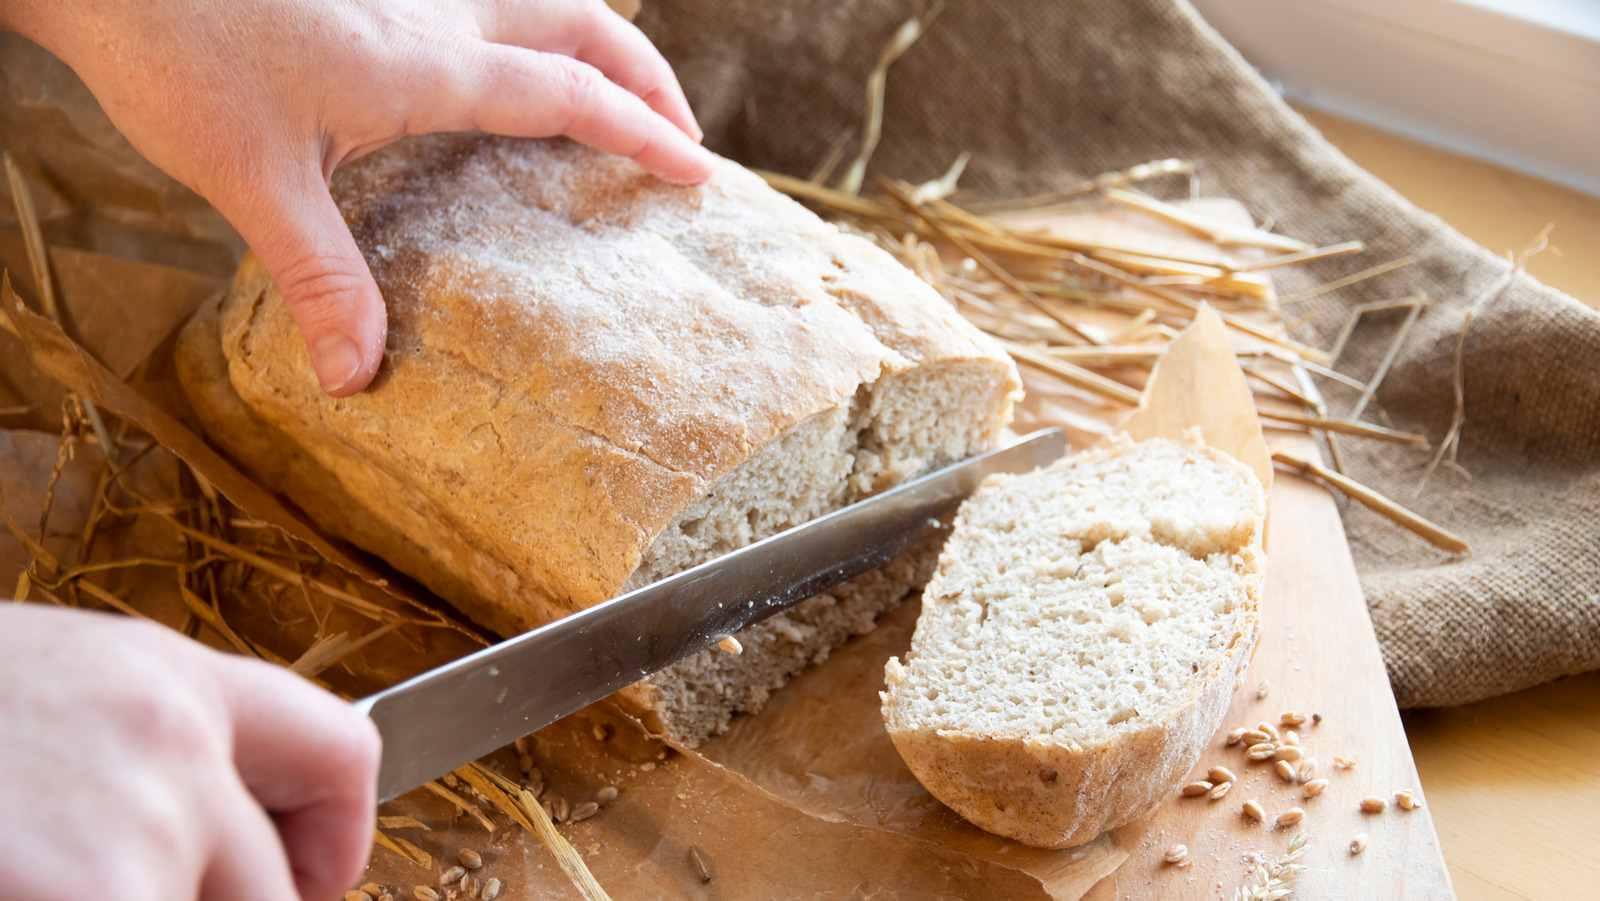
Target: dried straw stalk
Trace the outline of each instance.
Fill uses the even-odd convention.
[[[1470,553],[1470,547],[1466,540],[1350,478],[1326,468],[1319,463],[1279,450],[1272,455],[1275,461],[1321,479],[1347,496],[1414,532],[1439,548],[1457,554]]]

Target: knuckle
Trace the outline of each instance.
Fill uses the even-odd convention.
[[[592,67],[576,61],[564,59],[555,66],[552,80],[551,93],[565,105],[572,118],[577,118],[595,107],[598,100],[598,74]]]
[[[281,268],[275,279],[290,311],[303,328],[329,325],[341,321],[353,298],[363,290],[369,278],[365,271],[358,272],[350,261],[341,257],[314,255],[293,262]]]

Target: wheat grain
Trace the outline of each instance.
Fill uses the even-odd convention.
[[[1319,768],[1317,759],[1314,757],[1306,757],[1300,764],[1297,770],[1297,780],[1302,784],[1307,783],[1316,778],[1316,774]]]
[[[1182,789],[1182,794],[1186,797],[1194,797],[1207,794],[1214,788],[1213,783],[1206,781],[1196,781],[1185,785]]]
[[[1271,742],[1266,742],[1250,746],[1246,753],[1249,760],[1256,762],[1261,762],[1271,759],[1278,752],[1278,746]]]
[[[1327,779],[1323,778],[1310,780],[1303,785],[1303,797],[1307,799],[1311,799],[1323,793],[1329,784]]]
[[[1368,813],[1380,813],[1387,809],[1388,804],[1386,800],[1380,797],[1374,796],[1369,796],[1361,801],[1359,805],[1361,811]]]
[[[1208,771],[1208,780],[1215,784],[1236,781],[1237,777],[1231,770],[1223,766],[1213,766]]]

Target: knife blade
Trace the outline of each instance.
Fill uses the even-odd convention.
[[[948,529],[941,521],[990,474],[1027,472],[1062,455],[1066,439],[1058,428],[1031,433],[1012,445],[973,457],[442,666],[353,703],[376,723],[383,740],[378,790],[379,801],[391,799],[578,710],[797,603],[877,567]]]

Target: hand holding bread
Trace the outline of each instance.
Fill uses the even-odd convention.
[[[0,27],[19,32],[55,53],[80,75],[118,128],[152,162],[209,200],[238,230],[284,293],[323,389],[340,397],[365,389],[379,366],[387,333],[384,301],[326,186],[335,167],[410,134],[474,130],[528,137],[566,135],[607,152],[634,158],[647,169],[673,182],[699,182],[711,173],[712,155],[698,146],[700,131],[669,66],[640,32],[597,0],[452,0],[446,3],[417,0],[236,0],[216,5],[179,0],[140,3],[81,0],[21,0],[0,5]]]

